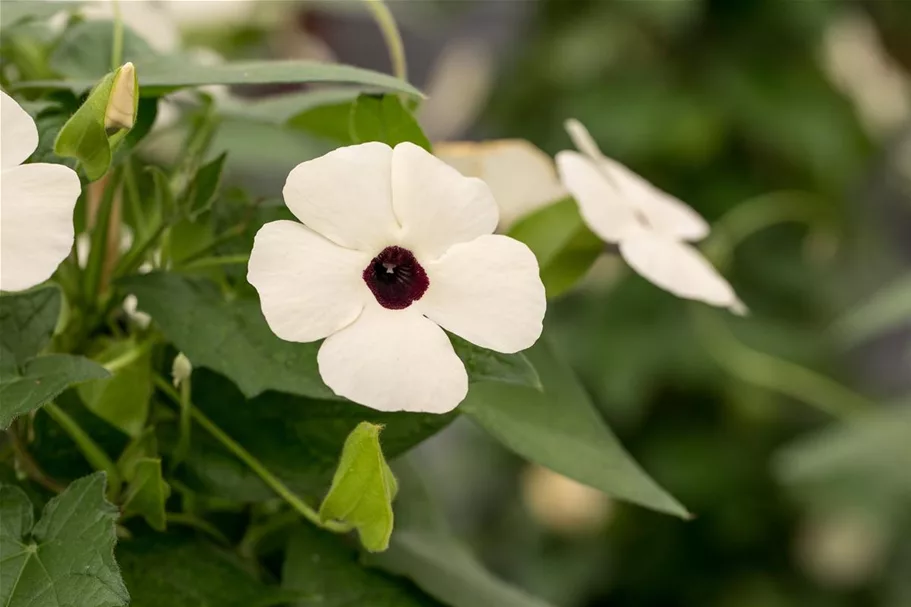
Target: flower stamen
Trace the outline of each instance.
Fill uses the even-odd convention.
[[[377,255],[363,271],[362,277],[380,305],[388,309],[397,310],[405,309],[423,296],[429,286],[429,280],[425,271],[410,251],[398,246],[389,246]]]

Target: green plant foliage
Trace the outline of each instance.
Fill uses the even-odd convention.
[[[140,458],[135,460],[130,468],[131,476],[125,478],[128,483],[122,506],[124,515],[136,513],[142,515],[150,527],[158,531],[164,531],[166,527],[166,517],[165,504],[170,493],[170,486],[164,481],[160,459],[146,458]]]
[[[349,127],[351,139],[355,144],[373,141],[383,142],[392,147],[403,142],[412,142],[430,151],[432,146],[412,114],[404,107],[399,97],[392,95],[377,95],[361,94],[351,108]]]
[[[7,367],[22,363],[38,354],[49,343],[59,317],[61,306],[61,294],[58,288],[51,286],[21,293],[0,296],[0,367]]]
[[[73,482],[68,489],[47,503],[38,523],[33,522],[33,508],[24,492],[14,486],[0,485],[0,602],[11,607],[40,604],[116,606],[127,605],[131,600],[114,559],[116,509],[104,499],[105,476],[102,472]]]
[[[126,364],[112,371],[111,378],[84,383],[78,387],[79,396],[87,408],[128,435],[135,437],[141,433],[145,425],[149,409],[149,401],[152,394],[152,365],[150,352],[146,349],[140,349],[134,341],[126,340],[109,344],[95,359],[102,364],[107,364],[123,356],[132,357],[133,353],[139,351],[134,360],[128,360]]]
[[[397,491],[396,480],[386,461],[381,448],[379,438],[381,426],[362,421],[346,439],[331,486],[320,507],[319,514],[321,521],[339,521],[356,529],[363,545],[369,552],[380,552],[386,549],[393,529],[393,517],[392,502]]]
[[[298,592],[301,597],[293,603],[294,607],[348,607],[358,605],[374,607],[443,607],[440,603],[425,594],[406,579],[390,575],[381,571],[364,568],[359,561],[357,551],[344,544],[339,537],[308,525],[300,525],[291,532],[282,571],[282,587]]]
[[[222,174],[227,154],[223,153],[216,158],[200,167],[187,189],[185,204],[185,213],[193,220],[203,213],[209,210],[215,199],[222,180]]]
[[[106,378],[110,375],[103,367],[83,357],[63,354],[52,354],[31,359],[18,370],[5,368],[0,371],[0,429],[6,429],[13,419],[38,408],[54,399],[68,387],[87,381]]]
[[[570,368],[557,358],[543,339],[527,352],[531,361],[540,371],[544,392],[502,384],[480,384],[474,387],[460,409],[504,445],[522,456],[618,498],[630,501],[655,510],[686,518],[690,515],[681,504],[653,481],[626,452],[600,417]]]
[[[393,534],[389,550],[383,553],[369,556],[367,562],[411,579],[426,592],[452,607],[550,607],[546,602],[535,598],[509,585],[490,574],[450,532],[415,471],[407,466],[399,466],[396,471],[401,482],[401,488],[396,529]]]
[[[3,0],[3,9],[0,13],[0,30],[33,21],[45,20],[60,12],[72,10],[73,6],[68,2],[59,2],[53,1],[35,2],[31,0]]]
[[[180,536],[159,534],[122,542],[118,545],[117,556],[123,576],[131,592],[131,607],[198,607],[202,605],[225,607],[266,607],[285,604],[298,594],[264,584],[251,575],[236,556],[203,540]]]

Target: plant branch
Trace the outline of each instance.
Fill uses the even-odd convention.
[[[120,475],[115,464],[104,451],[82,428],[76,421],[54,403],[48,403],[42,409],[70,436],[86,459],[94,468],[107,472],[109,498],[113,501],[120,491],[121,479]]]
[[[394,75],[401,80],[407,80],[407,66],[403,42],[400,31],[390,10],[382,0],[363,0],[372,14],[382,34],[389,53]]]
[[[55,493],[61,493],[66,487],[50,477],[45,473],[27,450],[25,446],[15,430],[11,428],[7,430],[16,460],[21,468],[29,478],[46,488]]]

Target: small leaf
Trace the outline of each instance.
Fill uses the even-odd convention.
[[[186,211],[190,218],[194,219],[209,209],[214,201],[221,182],[222,173],[227,155],[223,153],[210,162],[200,167],[190,184],[185,205]]]
[[[267,585],[254,578],[237,556],[201,540],[162,534],[150,534],[139,539],[121,542],[118,546],[117,553],[123,576],[131,592],[134,607],[265,607],[273,605],[285,605],[298,594]]]
[[[12,354],[12,363],[21,364],[40,353],[43,348],[49,343],[57,323],[61,308],[61,294],[57,286],[50,286],[20,293],[0,296],[0,347],[0,351]],[[0,366],[7,366],[7,361],[1,361]]]
[[[430,151],[432,146],[412,114],[403,105],[396,95],[377,95],[361,94],[351,109],[350,122],[351,139],[356,143],[376,141],[385,143],[392,147],[403,142],[412,142]]]
[[[351,433],[345,442],[339,463],[331,487],[320,508],[319,515],[322,521],[334,520],[346,523],[357,529],[361,542],[366,549],[372,552],[379,552],[387,549],[393,526],[392,502],[397,491],[396,481],[383,455],[379,442],[380,426],[362,421]]]
[[[116,508],[104,499],[105,475],[99,472],[73,482],[65,491],[48,502],[39,521],[32,527],[32,507],[24,493],[16,487],[0,484],[0,511],[3,515],[0,530],[0,603],[10,607],[47,604],[94,605],[109,607],[125,605],[131,600],[114,559]],[[62,603],[49,597],[66,597],[68,602]]]
[[[140,435],[132,440],[124,449],[117,461],[117,467],[123,478],[129,481],[135,477],[135,469],[139,462],[147,458],[155,459],[158,455],[158,449],[156,435],[153,427],[148,427]]]
[[[140,434],[148,417],[149,403],[153,390],[151,360],[150,352],[145,351],[127,365],[115,370],[112,377],[85,383],[79,386],[78,391],[80,397],[87,408],[128,435],[134,437]],[[135,350],[139,346],[132,340],[123,340],[111,344],[95,357],[96,361],[102,364],[108,363]]]
[[[128,479],[128,485],[123,504],[123,511],[125,515],[132,514],[140,514],[152,528],[158,531],[164,531],[166,527],[166,517],[165,504],[170,492],[170,488],[163,478],[160,459],[146,458],[137,459],[131,468],[132,476]]]
[[[101,379],[109,376],[108,372],[101,366],[88,359],[76,356],[61,354],[54,354],[34,358],[25,364],[21,373],[5,374],[0,378],[0,429],[6,429],[14,418],[34,410],[51,401],[70,386],[94,379]]]
[[[506,447],[528,459],[613,496],[659,511],[685,518],[690,517],[685,508],[652,480],[626,452],[606,425],[567,364],[557,358],[543,338],[525,353],[540,372],[544,388],[544,392],[500,383],[477,384],[473,386],[460,409]]]
[[[408,465],[396,466],[402,485],[402,492],[397,507],[398,521],[387,552],[365,556],[366,563],[412,579],[422,589],[447,605],[454,607],[551,607],[548,603],[502,581],[489,572],[452,534],[416,473]]]
[[[526,244],[534,252],[540,267],[542,281],[544,282],[548,298],[553,298],[565,292],[579,281],[587,272],[604,249],[604,243],[588,229],[580,215],[576,203],[571,199],[565,199],[561,201],[537,211],[519,221],[509,232],[510,236]]]
[[[404,578],[393,576],[378,570],[364,567],[359,561],[358,552],[349,546],[339,537],[310,525],[300,525],[293,530],[290,536],[282,569],[282,587],[299,592],[301,598],[292,604],[297,607],[443,607],[440,603],[425,594]]]

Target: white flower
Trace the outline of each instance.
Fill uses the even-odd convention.
[[[73,170],[63,165],[42,163],[22,164],[38,146],[38,132],[34,122],[21,106],[4,92],[0,91],[0,209],[0,291],[17,291],[27,289],[48,279],[69,252],[74,240],[73,211],[81,189],[79,178]]]
[[[310,342],[326,338],[318,353],[319,372],[334,393],[380,411],[408,410],[442,413],[455,408],[468,392],[468,376],[443,328],[483,348],[511,354],[529,347],[540,337],[546,304],[536,258],[523,243],[492,233],[498,221],[497,205],[484,181],[465,177],[418,146],[404,142],[394,148],[375,142],[341,148],[295,167],[284,187],[284,201],[301,223],[286,221],[271,222],[258,231],[249,263],[248,280],[259,291],[263,313],[272,331],[285,341]]]
[[[747,311],[729,284],[690,242],[701,240],[709,234],[709,226],[701,216],[683,202],[655,187],[619,163],[604,156],[584,126],[575,119],[566,122],[567,131],[580,152],[564,151],[557,154],[556,160],[560,179],[577,201],[582,217],[591,230],[606,242],[618,244],[621,255],[636,272],[656,285],[682,298],[693,299],[743,314]]]
[[[434,148],[435,155],[467,176],[480,178],[488,184],[498,205],[500,214],[499,231],[505,232],[519,219],[567,195],[557,176],[553,162],[549,156],[528,141],[519,139],[507,139],[484,142],[453,142],[436,144]]]

